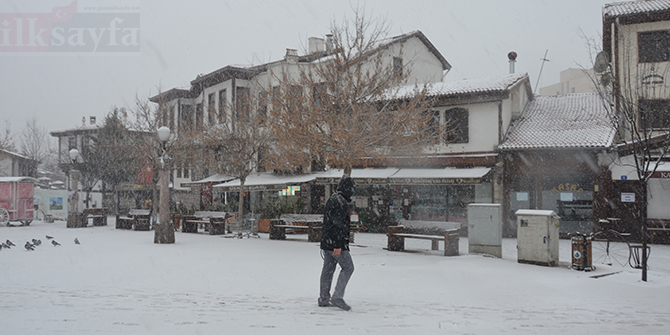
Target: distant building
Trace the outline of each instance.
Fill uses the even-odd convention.
[[[583,93],[596,92],[596,88],[591,79],[596,77],[592,69],[587,70],[571,68],[561,71],[560,76],[560,82],[555,84],[540,88],[539,95],[543,96],[562,95],[576,93]]]
[[[37,166],[39,162],[21,154],[6,150],[0,149],[0,177],[30,177],[37,178]]]

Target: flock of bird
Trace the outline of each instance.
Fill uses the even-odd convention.
[[[32,239],[31,241],[27,241],[24,246],[26,250],[31,251],[35,250],[35,248],[41,245],[43,242],[39,239]],[[8,239],[4,242],[0,243],[0,250],[5,249],[10,249],[16,246],[13,242]],[[54,247],[61,246],[61,244],[55,240],[53,236],[46,235],[46,239],[51,241],[51,243]],[[78,238],[75,238],[74,241],[75,244],[80,244]]]

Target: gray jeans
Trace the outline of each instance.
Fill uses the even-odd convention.
[[[332,250],[322,250],[324,255],[324,261],[320,281],[320,292],[319,303],[324,303],[329,301],[331,297],[330,291],[335,270],[338,263],[341,268],[332,297],[334,299],[342,299],[344,295],[347,284],[354,270],[354,266],[349,250],[342,250],[339,257],[335,257]]]

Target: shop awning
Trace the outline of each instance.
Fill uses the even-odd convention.
[[[446,185],[469,184],[478,184],[482,182],[482,178],[490,172],[491,168],[454,168],[432,169],[408,169],[404,168],[400,169],[396,168],[378,169],[352,169],[352,178],[359,184],[381,184],[404,185]],[[315,183],[326,184],[337,184],[344,172],[339,169],[329,170],[330,175],[317,177]]]
[[[279,190],[285,189],[289,185],[297,185],[314,180],[318,176],[315,174],[297,175],[289,176],[276,175],[272,173],[251,173],[246,179],[244,186],[247,191]],[[226,191],[239,191],[240,187],[240,179],[236,179],[224,183],[212,186],[215,188],[220,188]]]
[[[399,168],[393,168],[377,169],[372,168],[368,169],[352,169],[351,177],[358,184],[386,184],[389,177],[398,172]],[[320,173],[316,178],[316,184],[338,184],[344,174],[344,170],[340,169],[333,169]]]
[[[484,176],[490,172],[491,168],[486,168],[481,167],[477,168],[454,168],[432,169],[401,169],[389,178],[388,183],[395,185],[449,185],[472,184],[480,184]]]
[[[218,174],[214,174],[204,179],[187,183],[182,183],[181,182],[180,187],[197,187],[201,186],[205,184],[217,184],[229,181],[235,179],[234,177]]]

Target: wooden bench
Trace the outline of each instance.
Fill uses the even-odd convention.
[[[229,229],[229,224],[231,220],[235,218],[235,215],[227,212],[209,211],[199,211],[190,216],[182,216],[182,232],[197,233],[200,226],[211,235],[219,235],[226,234]]]
[[[307,233],[309,242],[320,242],[323,219],[323,215],[319,214],[285,214],[280,217],[280,219],[270,220],[270,239],[282,240],[286,239],[287,228],[290,232],[303,232]]]
[[[106,208],[88,208],[83,210],[83,218],[82,216],[83,223],[82,223],[85,227],[88,223],[88,218],[92,219],[92,226],[107,226],[107,217],[110,211]]]
[[[405,225],[392,226],[388,227],[387,238],[388,236],[387,249],[390,251],[405,251],[405,238],[424,239],[431,241],[431,250],[439,250],[439,242],[444,240],[444,256],[457,256],[459,252],[460,223],[419,221],[419,222],[406,221],[402,220]]]
[[[121,215],[116,215],[116,229],[132,229],[136,231],[146,231],[150,230],[150,218],[151,210],[147,209],[130,209],[127,215],[119,216]]]
[[[649,232],[651,243],[654,244],[655,235],[661,233],[661,234],[670,233],[670,221],[662,219],[647,219],[647,231]],[[661,243],[669,243],[667,236],[663,236]]]

